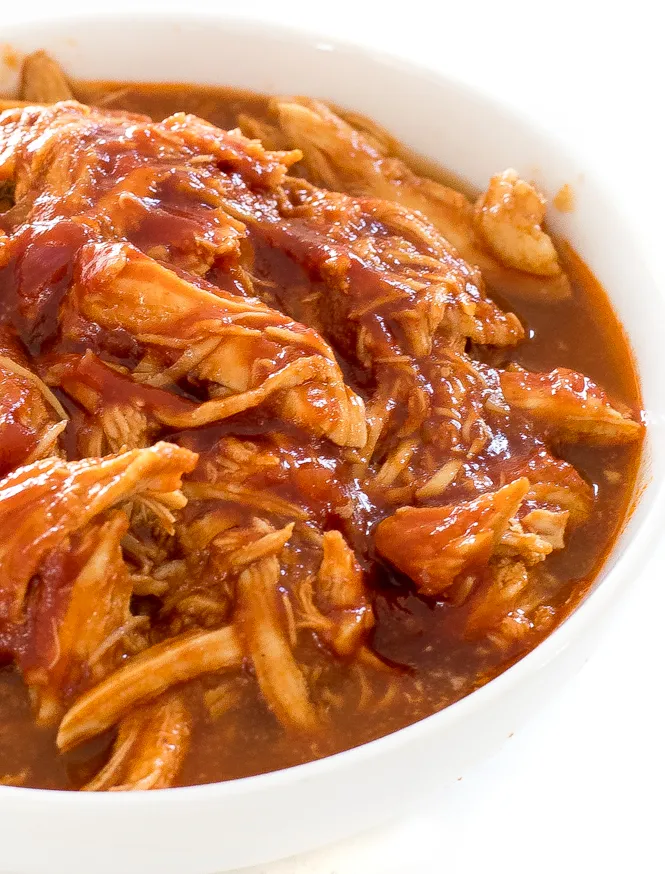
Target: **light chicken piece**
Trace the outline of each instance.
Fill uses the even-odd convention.
[[[32,136],[31,131],[42,115],[43,107],[32,105],[23,106],[19,104],[4,108],[0,115],[0,184],[11,187],[12,199],[15,201],[16,174],[21,146],[24,140]]]
[[[489,585],[473,594],[470,600],[470,609],[466,618],[465,633],[468,638],[475,638],[487,635],[501,625],[517,607],[529,587],[529,575],[524,563],[512,561],[491,568]],[[524,632],[528,630],[526,616],[515,617]]]
[[[127,660],[104,680],[82,695],[66,713],[60,724],[57,739],[59,750],[65,751],[111,728],[136,707],[154,699],[170,688],[204,674],[239,667],[243,659],[243,653],[234,627],[229,625],[214,631],[191,632],[165,640]]]
[[[518,647],[522,648],[536,637],[550,631],[556,619],[556,611],[543,602],[544,596],[539,587],[538,575],[528,570],[522,561],[507,560],[491,567],[486,581],[476,589],[469,600],[469,610],[466,617],[464,633],[468,640],[488,639],[498,648],[505,651]]]
[[[569,511],[563,511],[555,512],[544,509],[535,509],[521,518],[521,523],[524,529],[550,544],[553,550],[561,549],[565,546],[564,535],[570,515]]]
[[[180,491],[182,474],[192,471],[198,459],[195,453],[172,444],[160,442],[149,448],[134,450],[112,456],[68,462],[55,458],[46,459],[18,469],[0,482],[0,525],[6,534],[0,547],[0,616],[16,621],[21,619],[26,589],[31,578],[38,573],[43,560],[49,553],[63,545],[72,534],[80,532],[98,515],[118,504],[137,499],[146,499],[168,511],[184,506],[186,500]]]
[[[181,523],[177,531],[178,538],[185,551],[196,554],[201,552],[215,543],[218,536],[238,527],[242,521],[235,507],[228,507],[209,510],[188,523]]]
[[[336,192],[323,192],[301,179],[288,179],[284,186],[294,206],[281,206],[284,222],[255,221],[250,215],[244,218],[252,234],[262,235],[271,246],[282,248],[288,255],[324,281],[332,293],[320,296],[320,316],[326,330],[338,346],[355,356],[364,366],[371,367],[374,361],[399,352],[420,357],[430,354],[434,335],[440,330],[467,337],[478,343],[505,346],[518,344],[525,336],[522,325],[514,314],[504,312],[486,296],[479,272],[463,260],[427,219],[395,202],[373,198],[355,198]]]
[[[172,786],[181,768],[188,751],[192,729],[192,716],[181,696],[176,693],[169,693],[162,698],[140,707],[121,721],[109,761],[92,780],[82,787],[84,791],[126,791],[163,789]]]
[[[270,490],[252,487],[233,482],[226,484],[212,485],[205,482],[194,481],[186,483],[184,489],[186,496],[191,500],[231,502],[254,510],[288,519],[307,520],[310,514],[301,506],[271,493]]]
[[[536,564],[543,560],[555,550],[563,549],[565,545],[564,536],[571,514],[569,510],[552,511],[547,509],[538,508],[532,510],[520,518],[511,520],[500,541],[500,552],[510,555],[518,556],[528,566]]]
[[[292,536],[295,523],[291,522],[278,531],[269,530],[257,539],[253,538],[249,540],[241,539],[238,548],[232,550],[227,557],[230,572],[238,572],[257,562],[270,557],[278,557]],[[215,538],[214,545],[220,547],[220,536]]]
[[[17,200],[28,193],[34,185],[62,195],[61,210],[68,215],[87,206],[80,196],[86,192],[90,194],[96,178],[95,169],[105,148],[129,155],[138,148],[148,161],[133,161],[128,169],[136,170],[139,165],[159,164],[162,171],[169,161],[179,165],[194,159],[208,167],[222,164],[228,173],[239,174],[252,186],[268,189],[276,187],[282,182],[289,167],[301,157],[301,152],[269,152],[257,141],[248,140],[237,131],[224,131],[192,115],[178,113],[158,123],[152,123],[148,117],[119,111],[98,109],[69,100],[49,106],[32,105],[6,110],[0,117],[0,180],[14,178]],[[123,175],[114,180],[119,184],[118,195],[133,188],[123,184],[127,177]],[[96,196],[108,194],[108,184]],[[96,148],[85,147],[92,142]]]
[[[552,542],[531,531],[525,531],[520,521],[513,519],[501,538],[498,553],[520,557],[528,567],[546,559],[553,550]]]
[[[532,457],[528,462],[524,471],[531,484],[523,506],[529,512],[524,515],[525,520],[533,511],[550,513],[557,516],[560,525],[565,517],[564,529],[567,525],[576,526],[586,523],[591,513],[594,502],[594,491],[592,486],[584,480],[572,465],[543,451]],[[529,530],[541,535],[542,531],[530,526]]]
[[[374,623],[374,618],[364,583],[363,573],[352,550],[339,531],[328,531],[323,536],[323,556],[314,587],[309,581],[301,585],[298,592],[301,614],[298,620],[298,626],[313,629],[339,656],[348,657],[358,652]]]
[[[426,508],[403,507],[378,525],[375,534],[375,545],[380,554],[413,580],[421,594],[432,596],[444,596],[463,575],[470,575],[486,566],[511,520],[529,491],[529,480],[521,478],[491,493],[485,494],[473,500],[456,505]]]
[[[63,355],[51,360],[44,376],[47,385],[59,387],[87,412],[88,430],[78,437],[85,436],[86,444],[79,447],[81,454],[86,456],[107,454],[126,449],[143,448],[151,443],[160,426],[180,420],[184,428],[197,409],[197,404],[172,392],[135,381],[127,368],[112,367],[89,350],[83,355]]]
[[[7,329],[0,329],[0,380],[2,387],[0,398],[0,476],[19,465],[32,462],[50,454],[58,454],[58,438],[66,426],[68,418],[61,404],[40,378],[28,368],[18,342]]]
[[[290,143],[302,149],[309,178],[319,185],[356,196],[367,195],[397,202],[424,215],[467,261],[479,267],[489,283],[499,290],[518,291],[529,297],[556,300],[570,295],[570,286],[559,264],[552,242],[539,226],[545,212],[539,194],[510,171],[492,179],[489,188],[476,207],[460,192],[414,174],[401,159],[389,156],[372,140],[342,119],[321,102],[300,96],[292,101],[277,101],[275,107],[279,122]],[[527,274],[536,274],[539,279],[530,278]]]
[[[55,724],[62,715],[65,707],[82,688],[114,668],[113,655],[122,639],[119,633],[131,623],[130,604],[132,584],[123,556],[120,543],[128,528],[128,518],[124,512],[115,510],[110,513],[107,520],[90,524],[74,554],[66,547],[52,555],[42,568],[42,580],[29,609],[29,647],[17,660],[37,708],[36,722],[41,725]],[[57,574],[64,560],[68,566],[73,562],[81,568],[69,587],[49,585],[51,567]]]
[[[605,392],[589,378],[566,368],[557,368],[548,373],[535,373],[517,368],[501,372],[500,378],[502,391],[507,402],[512,408],[522,411],[530,418],[541,424],[552,436],[562,441],[585,442],[597,445],[610,445],[627,443],[638,440],[643,431],[642,425],[612,406]]]
[[[541,227],[546,211],[546,200],[534,186],[519,178],[515,170],[509,169],[492,177],[487,190],[479,199],[475,208],[475,222],[484,241],[500,261],[506,265],[525,272],[548,277],[560,277],[561,271],[557,253],[550,238]]]
[[[38,104],[43,103],[47,104],[74,98],[72,90],[61,66],[43,50],[39,50],[28,55],[23,62],[19,94],[21,99]]]
[[[280,564],[278,559],[273,555],[258,560],[242,571],[237,582],[237,621],[239,633],[253,662],[258,682],[265,700],[279,721],[288,729],[303,732],[314,732],[319,724],[319,718],[309,696],[306,680],[295,658],[290,645],[286,625],[281,616],[283,608],[278,590],[280,582]]]
[[[26,197],[42,219],[53,218],[57,215],[74,215],[88,205],[84,199],[94,181],[99,155],[96,149],[86,147],[86,143],[96,138],[113,137],[114,132],[146,119],[129,113],[105,112],[69,100],[46,106],[32,105],[7,110],[0,115],[0,181],[11,181],[14,185],[16,203]],[[54,197],[42,197],[37,204],[38,195],[47,192]]]
[[[220,396],[183,415],[174,410],[161,412],[161,421],[177,427],[194,427],[225,418],[269,401],[273,410],[282,417],[342,445],[361,447],[367,438],[363,402],[345,384],[331,348],[317,333],[256,302],[199,288],[129,246],[120,244],[93,244],[83,249],[77,282],[68,296],[63,315],[63,329],[70,337],[83,336],[90,322],[108,330],[127,330],[142,345],[154,366],[141,375],[144,382],[155,387],[170,385],[186,375],[220,388]]]
[[[237,125],[242,134],[249,139],[261,142],[264,147],[271,150],[277,150],[288,149],[289,143],[284,133],[277,124],[272,124],[268,120],[244,113],[239,113],[237,117]]]

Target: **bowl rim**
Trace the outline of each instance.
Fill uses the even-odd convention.
[[[315,780],[343,766],[350,768],[357,762],[389,755],[427,735],[444,731],[447,724],[464,720],[487,707],[509,688],[526,680],[560,655],[620,593],[616,590],[629,585],[649,563],[650,548],[659,533],[656,519],[665,517],[665,478],[658,480],[644,467],[651,433],[648,427],[637,482],[627,514],[616,537],[620,537],[632,514],[646,496],[651,504],[649,511],[616,557],[615,565],[605,572],[606,559],[615,554],[613,548],[604,559],[591,588],[569,615],[537,646],[489,682],[436,713],[376,739],[326,757],[274,771],[220,782],[168,788],[157,791],[84,793],[75,791],[8,786],[0,786],[0,800],[28,806],[66,805],[67,810],[106,813],[134,810],[136,806],[166,807],[196,800],[218,801]],[[627,249],[632,250],[662,299],[665,291],[656,279],[650,261],[621,200],[615,199],[608,191],[608,184],[573,143],[540,118],[536,121],[527,111],[448,70],[440,70],[407,54],[384,50],[354,37],[339,37],[296,23],[275,23],[220,10],[129,10],[121,7],[115,10],[51,13],[44,15],[26,12],[8,22],[1,41],[10,44],[15,36],[23,36],[34,25],[58,32],[72,26],[103,30],[104,25],[127,18],[140,27],[159,19],[160,24],[209,26],[288,39],[339,54],[362,56],[374,65],[393,67],[409,77],[422,77],[451,86],[466,99],[481,106],[498,106],[515,125],[547,140],[565,158],[576,161],[584,170],[585,182],[614,215],[622,229]]]

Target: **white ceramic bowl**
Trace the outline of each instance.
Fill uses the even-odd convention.
[[[95,17],[4,26],[1,39],[22,52],[46,47],[77,77],[221,83],[265,91],[306,93],[330,99],[371,116],[411,146],[480,186],[495,171],[513,165],[552,194],[564,181],[575,185],[576,212],[550,218],[556,230],[569,239],[605,285],[629,334],[637,358],[650,427],[639,502],[595,588],[580,608],[537,649],[488,685],[440,713],[378,741],[315,763],[227,783],[149,793],[85,794],[0,787],[0,871],[19,874],[207,874],[271,860],[331,842],[397,815],[430,792],[441,791],[494,748],[569,677],[589,655],[606,613],[640,571],[664,517],[665,440],[663,436],[665,364],[660,333],[665,320],[664,300],[644,266],[638,242],[612,199],[612,180],[596,179],[565,144],[497,102],[417,65],[298,31],[230,20],[223,15],[154,14]],[[0,88],[11,86],[12,71],[0,72]]]

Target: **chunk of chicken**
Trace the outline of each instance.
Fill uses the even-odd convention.
[[[515,170],[509,169],[492,177],[487,190],[479,199],[475,208],[475,222],[484,241],[502,263],[528,273],[545,276],[561,276],[561,268],[556,251],[549,236],[544,232],[541,226],[546,210],[546,200],[534,186],[519,178]]]
[[[363,573],[354,554],[339,531],[328,531],[323,536],[323,558],[317,574],[315,588],[308,579],[300,587],[298,593],[301,615],[298,619],[298,626],[312,629],[340,656],[347,657],[358,652],[375,621],[364,584]]]
[[[157,697],[172,687],[206,673],[239,667],[244,656],[234,626],[226,626],[214,631],[192,632],[168,639],[127,660],[104,680],[82,695],[66,713],[60,724],[57,739],[59,750],[67,750],[109,729],[136,707]]]
[[[48,385],[59,387],[86,411],[87,429],[79,429],[79,453],[87,456],[109,454],[124,449],[143,448],[151,443],[161,426],[180,422],[184,428],[196,416],[198,404],[171,391],[134,380],[128,368],[109,365],[88,349],[83,355],[64,355],[51,358],[43,379]]]
[[[39,50],[28,55],[24,60],[22,66],[22,73],[19,94],[21,99],[38,104],[43,103],[47,104],[72,99],[73,95],[69,84],[60,65],[43,50]]]
[[[215,485],[200,481],[186,483],[184,489],[185,494],[190,500],[209,501],[224,501],[246,506],[265,513],[288,519],[307,520],[310,514],[304,508],[293,502],[272,494],[267,490],[235,483]]]
[[[556,614],[552,608],[542,602],[543,596],[539,591],[537,581],[533,571],[528,571],[523,562],[508,560],[489,568],[488,579],[471,596],[465,624],[465,636],[469,639],[489,638],[499,649],[515,651],[515,647],[522,648],[536,637],[552,629]]]
[[[16,183],[16,196],[19,201],[33,186],[51,190],[61,198],[60,209],[69,215],[86,207],[80,195],[94,192],[100,155],[107,148],[111,152],[129,155],[139,148],[145,157],[164,167],[170,160],[181,164],[195,158],[206,168],[221,165],[231,174],[239,174],[250,186],[267,190],[281,185],[288,168],[302,156],[298,150],[286,153],[266,151],[260,142],[246,139],[237,131],[224,131],[194,116],[178,113],[158,123],[151,123],[147,117],[115,111],[96,109],[70,100],[45,107],[31,106],[6,111],[0,117],[0,179],[13,177]],[[95,199],[109,192],[106,186],[95,192]],[[124,181],[128,169],[125,165],[118,168],[123,174],[117,181]],[[87,142],[95,142],[95,148],[86,149]]]
[[[178,693],[168,693],[162,698],[138,708],[122,720],[109,761],[92,780],[82,787],[85,791],[125,791],[162,789],[172,786],[181,768],[188,750],[192,729],[192,715]]]
[[[0,398],[0,475],[4,475],[17,466],[37,460],[47,455],[58,453],[58,438],[66,426],[68,418],[61,404],[41,379],[28,368],[18,341],[7,329],[0,329],[0,379],[3,389]]]
[[[198,469],[185,485],[185,491],[190,500],[188,516],[199,515],[199,507],[205,512],[200,524],[206,527],[205,518],[211,508],[198,502],[215,501],[220,513],[233,519],[231,525],[247,524],[255,515],[279,528],[290,522],[307,523],[298,526],[298,537],[307,537],[309,543],[318,545],[320,541],[319,527],[324,527],[331,515],[348,513],[350,502],[342,471],[338,461],[338,450],[316,441],[304,444],[302,433],[275,430],[246,440],[228,436],[202,452]],[[312,572],[318,567],[319,557],[312,556]],[[191,446],[196,449],[198,435],[194,433]]]
[[[292,652],[285,623],[280,618],[282,607],[278,591],[280,580],[280,563],[273,554],[249,565],[240,575],[237,582],[237,620],[239,632],[252,659],[258,682],[265,700],[281,723],[288,729],[310,732],[316,729],[319,719],[309,696],[306,680]]]
[[[465,634],[471,638],[486,635],[501,624],[515,609],[529,586],[529,575],[525,566],[522,562],[509,561],[491,569],[489,586],[476,592],[470,600],[470,609],[467,616]]]
[[[38,573],[42,562],[49,553],[63,545],[72,534],[80,532],[98,515],[120,503],[139,498],[147,499],[170,510],[183,506],[186,501],[179,490],[182,476],[194,468],[198,457],[190,451],[168,443],[158,443],[149,448],[131,451],[108,457],[69,462],[51,458],[20,468],[0,482],[0,526],[7,533],[0,548],[0,615],[17,622],[21,617],[26,589],[31,578]]]
[[[444,596],[462,575],[473,575],[474,571],[485,566],[499,543],[509,523],[529,491],[529,481],[524,477],[492,493],[485,494],[474,500],[451,506],[424,508],[404,507],[378,525],[375,534],[375,545],[380,554],[413,580],[421,593],[430,596]]]
[[[233,572],[237,572],[257,562],[270,557],[278,557],[292,536],[295,523],[293,522],[276,531],[270,530],[270,526],[266,524],[266,532],[257,539],[252,539],[243,543],[242,539],[238,547],[229,552],[227,547],[227,559],[229,568]],[[214,541],[215,545],[220,548],[219,536]]]
[[[528,478],[531,484],[529,491],[524,502],[523,509],[527,511],[526,517],[530,511],[545,511],[558,515],[559,521],[564,518],[557,514],[566,513],[565,522],[571,526],[577,526],[587,521],[592,511],[594,500],[594,491],[591,485],[584,480],[571,464],[555,458],[543,450],[530,458],[526,464],[520,467]],[[530,528],[535,533],[542,534],[537,528]]]
[[[516,555],[528,566],[536,564],[546,558],[552,551],[565,548],[564,535],[571,513],[567,510],[554,511],[540,508],[532,510],[518,520],[512,519],[502,537],[500,543],[500,552],[510,555]]]
[[[366,438],[364,404],[345,384],[331,348],[315,332],[256,302],[199,288],[125,244],[97,244],[83,249],[78,280],[68,297],[63,316],[63,328],[69,336],[85,336],[86,322],[98,324],[108,330],[122,329],[133,335],[156,365],[144,375],[144,382],[158,386],[173,384],[186,375],[222,388],[222,397],[202,403],[192,414],[180,415],[174,410],[161,410],[161,419],[174,426],[191,427],[226,418],[270,400],[277,414],[343,445],[362,447]]]
[[[500,379],[504,397],[511,407],[522,411],[531,418],[544,426],[551,435],[562,441],[586,442],[598,445],[611,445],[636,441],[642,433],[642,425],[612,406],[605,392],[589,378],[566,368],[557,368],[548,373],[535,373],[520,369],[501,372]]]
[[[78,547],[72,554],[71,547],[58,549],[42,565],[42,581],[29,606],[28,634],[30,642],[26,652],[21,654],[18,659],[25,681],[38,705],[36,720],[41,725],[53,724],[62,716],[63,708],[81,689],[114,667],[113,654],[121,640],[119,633],[132,621],[129,606],[132,593],[132,583],[123,556],[120,543],[128,528],[128,520],[124,511],[110,512],[108,520],[92,523],[84,534]],[[60,578],[57,585],[49,585],[53,573],[60,576],[65,560],[65,566],[75,565],[81,568],[69,586]]]
[[[293,100],[276,102],[275,107],[280,126],[288,141],[302,149],[309,178],[317,184],[357,196],[368,195],[397,202],[426,216],[469,263],[477,265],[490,283],[499,290],[521,288],[525,295],[547,299],[559,299],[571,293],[550,238],[538,227],[545,210],[536,191],[508,171],[500,177],[494,177],[487,192],[480,200],[476,210],[462,193],[414,174],[401,159],[389,156],[363,133],[344,121],[321,102],[300,97]],[[517,276],[505,267],[540,276],[540,282],[529,281],[527,276]],[[525,195],[533,191],[535,204]],[[504,189],[498,186],[505,176]]]
[[[283,222],[257,221],[248,215],[245,220],[253,235],[259,235],[274,247],[281,248],[326,284],[332,294],[319,296],[320,317],[325,330],[343,350],[355,355],[364,366],[371,366],[373,360],[400,352],[417,356],[429,355],[436,332],[440,329],[467,337],[479,343],[507,346],[520,342],[525,333],[516,315],[504,312],[486,296],[479,272],[467,264],[426,219],[399,204],[375,198],[352,198],[343,194],[322,191],[301,180],[289,179],[284,184],[293,206],[282,205]]]
[[[554,512],[546,509],[534,509],[521,518],[521,525],[529,532],[535,534],[550,545],[553,550],[561,549],[565,546],[564,535],[570,515],[569,511]]]
[[[0,180],[11,180],[15,187],[15,200],[32,199],[47,191],[61,199],[59,214],[71,215],[75,209],[82,209],[81,194],[96,179],[91,173],[99,158],[95,150],[82,147],[84,141],[97,135],[102,137],[119,125],[136,124],[139,117],[131,114],[100,112],[72,101],[66,101],[47,106],[30,105],[5,111],[0,116]],[[43,218],[54,217],[55,205],[49,196],[33,206]]]

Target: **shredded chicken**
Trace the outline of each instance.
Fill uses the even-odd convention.
[[[160,789],[173,785],[187,754],[192,727],[191,716],[181,697],[176,694],[168,694],[162,699],[137,709],[122,720],[110,759],[97,775],[82,788],[87,791],[118,791]]]
[[[108,514],[107,520],[90,526],[81,539],[75,561],[82,566],[70,587],[60,622],[52,628],[53,639],[48,646],[44,640],[33,652],[28,652],[20,661],[26,683],[40,700],[36,718],[40,724],[53,724],[62,716],[63,700],[70,701],[76,691],[92,677],[98,677],[114,667],[113,655],[114,645],[105,647],[100,658],[95,658],[110,636],[125,626],[130,616],[131,582],[120,544],[130,522],[124,512],[117,510]],[[47,625],[53,594],[45,586],[31,612],[32,626]],[[52,566],[60,556],[58,550],[49,560]]]
[[[552,542],[533,532],[525,532],[521,523],[516,520],[512,520],[501,538],[499,553],[518,556],[529,566],[544,560],[553,550]]]
[[[369,195],[398,202],[425,215],[447,240],[454,245],[467,261],[480,267],[491,283],[497,287],[523,288],[526,295],[560,300],[571,292],[550,239],[540,226],[546,208],[540,193],[510,170],[493,178],[487,191],[479,200],[475,208],[462,193],[415,174],[398,158],[389,156],[367,133],[353,127],[333,112],[322,102],[300,97],[294,100],[276,102],[275,111],[287,143],[302,148],[309,178],[327,188],[356,195]],[[540,284],[526,282],[506,272],[505,267],[544,277]]]
[[[58,438],[66,426],[68,418],[61,404],[40,378],[27,367],[24,354],[17,339],[11,331],[0,328],[0,378],[3,390],[0,399],[0,475],[8,472],[17,465],[39,459],[50,454],[58,454]]]
[[[520,598],[529,586],[529,575],[524,564],[520,562],[512,563],[497,566],[491,573],[489,587],[484,591],[478,593],[478,597],[472,601],[466,624],[466,633],[470,636],[480,636],[497,627],[508,617],[516,618],[519,624],[521,617],[510,617],[517,608]],[[526,628],[524,621],[521,627]]]
[[[317,574],[315,587],[309,578],[301,584],[298,594],[299,606],[301,615],[297,623],[302,627],[311,628],[341,656],[349,656],[358,651],[375,621],[369,604],[361,570],[353,552],[339,531],[328,531],[323,536],[323,558]]]
[[[529,481],[524,477],[496,491],[459,505],[427,508],[404,507],[378,525],[375,537],[376,548],[397,567],[415,582],[420,592],[427,595],[444,595],[461,575],[485,565],[498,545],[510,520],[514,516],[529,490]]]
[[[464,194],[416,173],[388,134],[364,118],[304,97],[241,102],[240,129],[225,130],[182,111],[160,121],[108,106],[133,106],[125,86],[109,95],[71,79],[42,51],[24,63],[19,99],[0,102],[0,382],[0,650],[28,691],[35,724],[20,742],[28,746],[57,727],[57,748],[82,764],[60,768],[74,788],[95,791],[158,789],[190,781],[190,744],[220,750],[206,780],[290,764],[348,747],[384,731],[422,717],[467,693],[536,644],[571,607],[570,578],[581,565],[553,559],[575,531],[576,550],[609,519],[620,521],[621,452],[636,458],[643,427],[637,413],[587,378],[562,367],[545,374],[527,371],[510,362],[539,360],[530,332],[496,301],[527,297],[560,319],[578,306],[545,220],[545,198],[511,169],[493,177],[475,204]],[[2,782],[30,786],[42,772],[22,750]],[[592,482],[556,454],[562,443],[583,447],[580,471],[605,468],[604,479]],[[75,101],[83,93],[95,95],[96,108]]]
[[[475,222],[484,241],[502,263],[528,273],[546,276],[561,276],[561,269],[556,251],[549,236],[543,231],[541,224],[545,215],[546,201],[536,188],[520,178],[515,170],[510,169],[492,177],[488,189],[477,202],[475,210]]]
[[[611,405],[605,392],[590,379],[574,371],[564,368],[558,368],[548,373],[532,373],[519,368],[501,373],[501,386],[506,400],[513,408],[523,411],[543,426],[554,436],[563,441],[585,441],[601,445],[634,442],[641,430],[641,425],[625,413],[620,412]]]
[[[66,750],[101,733],[111,727],[136,706],[157,697],[171,687],[206,673],[236,667],[242,662],[242,653],[234,627],[228,626],[212,632],[196,632],[162,642],[127,661],[106,679],[79,698],[62,719],[57,736],[58,748]]]
[[[500,650],[506,650],[543,635],[553,627],[557,612],[550,606],[542,603],[543,595],[539,590],[539,580],[533,571],[529,572],[522,562],[501,562],[489,569],[488,578],[470,599],[465,628],[466,638],[473,640],[487,638]]]
[[[48,554],[64,544],[69,536],[82,531],[95,517],[114,506],[140,496],[149,496],[168,506],[183,506],[186,501],[179,490],[183,473],[191,471],[196,463],[196,455],[188,450],[166,443],[158,443],[151,447],[104,458],[65,462],[55,458],[46,459],[18,469],[0,482],[0,524],[6,533],[0,549],[0,612],[17,620],[21,615],[28,582],[39,570],[41,563]]]
[[[564,545],[564,535],[567,523],[570,515],[568,511],[553,512],[545,509],[535,509],[522,518],[522,525],[529,531],[536,534],[542,539],[548,542],[553,549],[562,549]]]
[[[257,561],[243,571],[238,580],[238,618],[239,628],[253,662],[259,684],[267,701],[279,720],[287,727],[313,732],[319,719],[309,697],[306,681],[292,652],[284,625],[279,620],[280,609],[277,588],[279,584],[280,568],[279,562],[274,555]]]
[[[541,451],[527,462],[525,473],[529,478],[531,485],[524,504],[526,510],[545,510],[558,514],[564,513],[566,521],[575,526],[582,524],[588,520],[593,508],[594,494],[592,486],[582,478],[572,465]]]
[[[76,325],[80,316],[109,330],[123,329],[134,335],[148,353],[152,353],[161,364],[157,372],[143,377],[145,383],[158,386],[173,384],[185,374],[223,387],[225,395],[183,415],[166,408],[158,413],[163,424],[195,427],[232,416],[273,398],[275,407],[286,418],[329,437],[341,445],[363,446],[365,441],[364,403],[345,386],[331,348],[314,332],[257,303],[233,296],[224,297],[188,283],[129,246],[99,245],[83,249],[77,292],[70,296],[63,320],[65,331],[75,337],[81,329]],[[308,393],[319,394],[326,405],[324,415],[308,401]],[[137,299],[142,301],[141,310],[134,307]],[[177,357],[170,363],[175,349]]]

